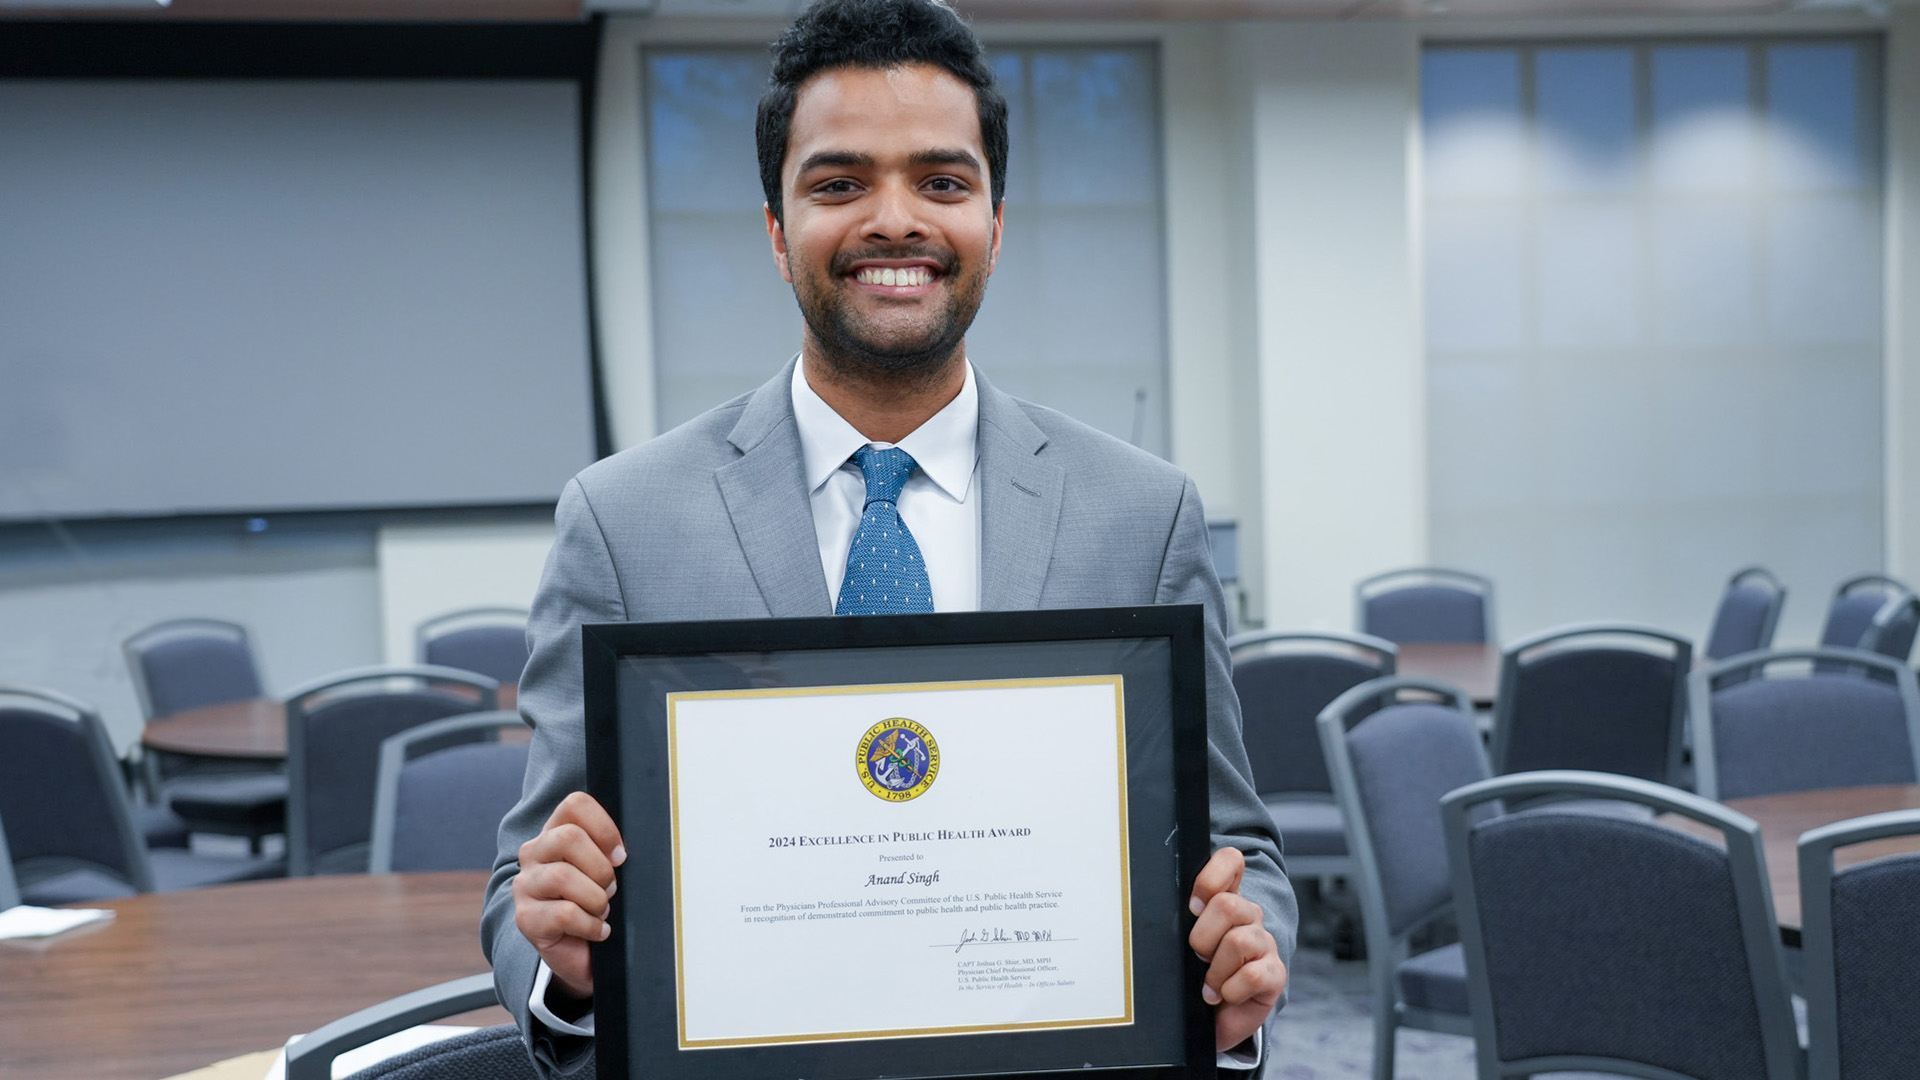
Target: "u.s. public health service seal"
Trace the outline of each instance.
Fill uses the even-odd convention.
[[[909,719],[896,717],[884,720],[870,728],[859,741],[856,755],[858,775],[864,786],[876,797],[893,802],[902,802],[916,798],[928,790],[938,773],[940,758],[938,746],[928,729]]]

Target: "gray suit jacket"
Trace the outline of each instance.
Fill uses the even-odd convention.
[[[515,926],[510,885],[520,844],[535,836],[562,797],[586,786],[579,626],[584,623],[831,615],[832,609],[818,553],[791,394],[792,363],[761,387],[645,444],[592,465],[570,482],[557,504],[557,534],[528,623],[531,655],[519,692],[519,708],[535,729],[523,799],[501,824],[499,853],[489,886],[481,933],[503,1004],[516,1016],[543,1070],[568,1071],[586,1057],[533,1030],[527,1008],[539,957]],[[1011,610],[1198,602],[1206,604],[1211,823],[1214,847],[1235,846],[1248,856],[1243,894],[1260,904],[1285,961],[1293,955],[1297,914],[1272,821],[1251,787],[1221,622],[1222,596],[1209,556],[1204,515],[1195,486],[1179,469],[1059,413],[1012,398],[980,379],[981,608]]]

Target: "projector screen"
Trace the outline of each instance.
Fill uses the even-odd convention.
[[[582,186],[580,85],[572,80],[0,79],[0,520],[482,505],[549,501],[595,454]]]

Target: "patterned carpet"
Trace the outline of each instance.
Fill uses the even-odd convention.
[[[1275,1026],[1275,1055],[1264,1075],[1270,1080],[1367,1080],[1372,1074],[1372,1019],[1365,961],[1334,961],[1328,949],[1303,946],[1297,951],[1290,974],[1289,1002]],[[1404,1028],[1398,1035],[1395,1080],[1473,1080],[1475,1064],[1471,1039]]]
[[[1335,961],[1326,947],[1302,946],[1297,951],[1291,968],[1289,1002],[1275,1025],[1274,1057],[1264,1075],[1269,1080],[1370,1080],[1372,1064],[1372,1025],[1366,961]],[[1403,1029],[1397,1033],[1395,1080],[1475,1080],[1472,1039],[1437,1033]],[[1564,1072],[1545,1075],[1558,1080],[1618,1080],[1601,1074]],[[1804,1001],[1797,997],[1793,1001],[1802,1046],[1806,1041]]]

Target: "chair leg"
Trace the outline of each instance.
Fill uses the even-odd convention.
[[[159,760],[157,755],[143,748],[140,752],[139,765],[142,780],[146,795],[146,801],[154,805],[165,805],[165,800],[162,792],[163,778]]]
[[[1376,992],[1374,1000],[1374,1043],[1373,1080],[1394,1080],[1395,1039],[1398,1020],[1392,989],[1389,984],[1384,994]]]
[[[1478,1045],[1476,1041],[1475,1054],[1476,1076],[1479,1080],[1532,1080],[1532,1075],[1503,1076],[1498,1061],[1483,1062],[1480,1058]]]

